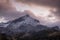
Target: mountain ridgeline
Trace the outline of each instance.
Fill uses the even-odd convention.
[[[33,18],[29,15],[27,14],[23,16],[12,21],[10,21],[6,23],[0,23],[0,40],[46,40],[44,39],[48,40],[52,39],[50,40],[55,39],[57,39],[55,40],[59,39],[60,35],[60,30],[58,26],[52,27],[48,27],[44,25],[41,25],[39,21],[39,20]]]

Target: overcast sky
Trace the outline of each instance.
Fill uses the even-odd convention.
[[[59,22],[60,23],[60,0],[0,0],[0,22],[5,22],[10,20],[13,20],[20,17],[20,16],[25,14],[27,13],[32,15],[33,14],[35,19],[36,18],[37,19],[40,20],[41,24],[48,25],[49,26],[59,25],[60,26]],[[36,17],[35,17],[36,16]]]

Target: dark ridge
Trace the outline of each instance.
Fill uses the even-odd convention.
[[[12,22],[17,23],[15,22],[20,22],[26,20],[23,18],[28,17],[30,17],[28,14],[26,15],[21,17],[17,19],[12,21]]]

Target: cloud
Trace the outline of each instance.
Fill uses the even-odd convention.
[[[24,12],[20,12],[16,11],[16,10],[9,2],[5,3],[4,2],[0,2],[0,17],[3,17],[7,20],[13,20],[22,16],[23,14],[24,16],[26,12],[27,13],[31,14],[30,10]],[[52,10],[51,9],[52,14],[55,14],[53,15],[59,19],[60,15],[60,6],[59,5],[60,1],[58,0],[52,0],[54,1],[48,0],[20,0],[20,2],[24,2],[24,3],[28,4],[32,3],[30,4],[35,5],[36,3],[36,6],[41,5],[46,6],[50,6],[56,9],[56,11]],[[49,25],[51,26],[55,25],[59,25],[60,21],[53,23],[47,23],[46,25],[50,26]],[[46,21],[40,18],[40,20],[42,24],[46,23]],[[35,16],[34,18],[36,18]],[[54,25],[52,25],[52,24],[53,24]]]
[[[52,14],[53,14],[57,17],[59,18],[60,16],[60,0],[16,0],[19,2],[25,3],[29,5],[29,4],[39,6],[43,5],[41,6],[46,6],[51,7],[56,9],[56,11],[53,11],[53,9],[51,10]]]
[[[24,15],[30,11],[28,10],[29,11],[19,12],[17,11],[16,8],[9,3],[0,2],[0,18],[4,18],[4,20],[9,20],[10,21],[20,17]],[[31,13],[30,12],[30,14],[31,14]]]
[[[24,3],[28,3],[30,4],[33,3],[31,4],[42,5],[48,6],[59,7],[60,5],[60,0],[17,0]]]
[[[0,0],[0,18],[3,17],[7,20],[13,20],[21,16],[22,13],[21,12],[17,12],[16,10],[12,5],[12,4],[7,1],[4,1]]]

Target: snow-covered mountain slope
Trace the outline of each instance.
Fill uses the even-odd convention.
[[[10,23],[0,23],[0,27],[7,27],[9,24]]]
[[[47,29],[47,27],[39,24],[41,23],[37,20],[33,18],[27,14],[28,15],[25,15],[21,17],[9,22],[5,24],[6,28],[4,29],[7,29],[3,31],[6,33],[14,32],[13,33],[23,32],[36,31],[36,32],[42,30]]]
[[[29,33],[42,31],[44,30],[48,30],[49,28],[46,26],[40,24],[39,20],[33,18],[29,15],[27,14],[23,16],[12,21],[10,21],[4,24],[6,26],[0,29],[3,29],[2,31],[0,30],[0,33],[5,33],[6,35],[10,35],[22,33],[25,32],[23,33],[27,33],[31,32]],[[54,31],[56,29],[55,27]],[[53,29],[52,27],[51,29]],[[2,25],[3,25],[3,24],[2,23]]]
[[[39,24],[40,22],[37,20],[31,17],[29,15],[26,15],[17,19],[12,21],[10,23],[7,28],[10,30],[14,32],[29,32],[29,31],[38,31],[38,30],[46,29],[47,27],[44,26]],[[39,25],[39,26],[38,25]],[[39,27],[40,26],[40,27]]]

